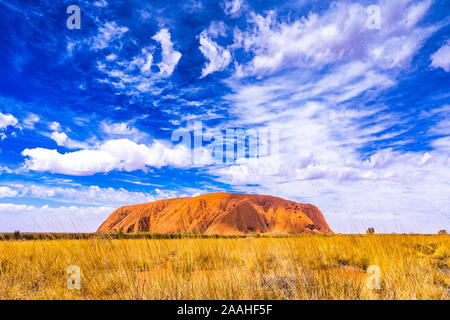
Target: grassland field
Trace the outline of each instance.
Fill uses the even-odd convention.
[[[0,299],[441,299],[448,300],[450,296],[450,235],[300,235],[290,236],[260,235],[236,237],[208,237],[192,234],[160,235],[142,234],[115,234],[111,235],[91,234],[1,234],[0,239]],[[74,276],[66,271],[71,266],[76,266],[80,272],[80,289],[68,288],[68,278]]]

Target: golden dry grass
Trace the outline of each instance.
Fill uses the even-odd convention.
[[[343,235],[325,236],[304,235],[296,237],[275,238],[265,237],[252,237],[233,239],[137,239],[108,240],[102,239],[68,240],[0,241],[0,299],[449,299],[450,287],[450,235],[423,236],[419,235]],[[81,290],[68,290],[66,283],[68,276],[66,269],[71,265],[78,265],[81,271]],[[380,289],[369,289],[366,284],[368,277],[366,270],[370,265],[377,265],[380,270]]]

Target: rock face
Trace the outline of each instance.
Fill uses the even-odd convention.
[[[96,232],[117,232],[121,229],[125,232],[144,232],[161,233],[194,232],[209,234],[231,235],[250,233],[333,233],[319,209],[313,205],[294,202],[271,196],[229,193],[212,193],[194,197],[188,197],[160,200],[149,203],[121,207],[112,213],[99,228]]]

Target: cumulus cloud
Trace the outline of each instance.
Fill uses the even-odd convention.
[[[61,154],[56,151],[42,148],[36,148],[32,149],[25,149],[22,153],[23,156],[30,157],[26,162],[25,167],[28,169],[38,171],[49,171],[53,173],[59,173],[71,175],[91,175],[100,172],[107,172],[113,170],[115,167],[116,160],[112,156],[105,152],[101,152],[92,150],[83,150],[71,153]]]
[[[9,126],[15,126],[18,124],[18,120],[13,115],[9,114],[4,114],[0,112],[0,130],[4,130]]]
[[[431,66],[435,68],[441,68],[447,72],[449,72],[450,70],[450,42],[443,46],[436,52],[431,56],[431,60],[432,60]]]
[[[0,112],[0,140],[4,140],[7,136],[6,135],[3,131],[5,131],[9,126],[14,127],[18,127],[18,120],[13,115],[9,114],[4,114]]]
[[[160,69],[160,73],[163,77],[167,77],[172,74],[182,55],[179,51],[174,50],[169,31],[166,28],[162,29],[155,35],[152,38],[160,43],[162,50],[162,61],[157,65]]]
[[[39,171],[45,171],[56,173],[79,176],[92,175],[99,172],[108,172],[114,170],[122,170],[126,171],[145,170],[149,167],[160,168],[164,166],[185,167],[190,166],[191,156],[190,151],[180,144],[174,147],[167,147],[161,142],[156,140],[150,145],[138,144],[127,139],[119,139],[105,141],[96,148],[66,153],[62,154],[55,150],[41,148],[25,149],[22,153],[23,156],[28,157],[25,163],[25,168],[30,170]]]
[[[14,190],[8,187],[0,186],[0,198],[3,198],[14,197],[18,194],[17,191]]]

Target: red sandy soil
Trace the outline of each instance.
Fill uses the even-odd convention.
[[[318,208],[310,204],[303,204],[271,196],[246,194],[226,193],[212,193],[193,197],[188,197],[160,200],[149,203],[121,207],[112,213],[99,228],[96,232],[117,232],[121,229],[126,232],[178,233],[183,232],[208,234],[233,235],[252,233],[311,233],[324,234],[333,233]]]

